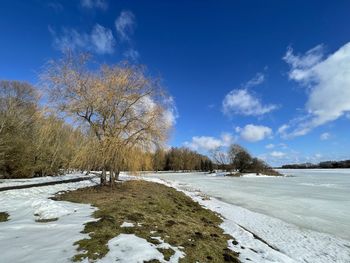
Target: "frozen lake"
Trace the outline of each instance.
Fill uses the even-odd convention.
[[[186,184],[198,189],[209,196],[215,197],[225,202],[243,207],[253,211],[277,218],[302,228],[330,234],[345,239],[350,240],[350,169],[316,169],[310,170],[296,169],[294,170],[278,170],[282,173],[291,176],[283,177],[223,177],[200,173],[184,174],[179,173],[165,174],[157,174],[156,177],[170,181],[174,181]]]

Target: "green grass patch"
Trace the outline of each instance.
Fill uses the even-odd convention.
[[[39,223],[44,223],[53,222],[58,220],[58,218],[52,218],[48,219],[36,219],[35,221]]]
[[[89,234],[90,238],[78,241],[78,254],[72,259],[77,261],[87,258],[91,260],[95,260],[106,255],[108,251],[108,241],[122,233],[134,234],[154,244],[159,242],[151,237],[160,237],[167,243],[173,246],[182,246],[186,256],[179,262],[239,262],[237,254],[227,248],[227,241],[233,238],[225,234],[219,225],[222,221],[220,217],[213,212],[202,207],[184,194],[173,189],[160,184],[136,180],[117,184],[116,188],[104,187],[93,187],[80,189],[57,196],[56,199],[74,202],[91,204],[98,208],[94,213],[94,217],[100,220],[86,224],[83,233]],[[161,249],[160,251],[168,260],[175,252],[171,249]],[[123,228],[119,226],[125,221],[134,223],[134,227]]]
[[[9,214],[6,212],[0,212],[0,222],[3,222],[8,221],[9,217]]]

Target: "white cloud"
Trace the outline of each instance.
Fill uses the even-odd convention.
[[[85,50],[93,52],[100,54],[110,54],[114,52],[115,40],[111,30],[100,25],[96,24],[93,28],[90,34],[86,33],[81,33],[74,29],[63,28],[62,32],[60,35],[49,26],[49,30],[53,37],[53,43],[54,47],[62,51],[71,50]]]
[[[192,142],[190,143],[185,143],[185,145],[195,150],[199,150],[201,149],[209,151],[212,150],[216,149],[220,147],[221,147],[221,140],[217,139],[213,137],[205,136],[196,136],[192,137]]]
[[[259,98],[253,93],[248,89],[258,85],[264,82],[265,78],[264,73],[257,73],[252,79],[247,82],[243,84],[241,88],[234,89],[229,92],[225,97],[222,103],[222,109],[225,115],[229,115],[236,114],[257,116],[266,114],[278,108],[278,106],[271,104],[267,105],[263,105]]]
[[[89,35],[84,33],[79,33],[77,30],[64,28],[62,30],[62,34],[60,35],[50,27],[49,28],[50,33],[53,37],[53,43],[54,47],[62,51],[64,51],[68,49],[74,50],[83,48],[84,49],[85,49],[87,44],[85,44],[89,42]]]
[[[226,147],[232,144],[235,140],[233,136],[231,135],[233,134],[227,133],[222,133],[221,136],[222,146]]]
[[[107,1],[103,0],[81,0],[80,2],[82,7],[90,9],[97,8],[101,9],[106,10],[108,6]]]
[[[282,138],[286,138],[288,137],[287,135],[287,131],[290,127],[290,125],[286,124],[281,125],[278,129],[277,132],[277,134],[279,134]]]
[[[240,133],[240,137],[245,140],[250,142],[254,142],[259,141],[271,136],[272,134],[272,129],[266,126],[265,126],[249,124],[244,127],[239,129],[235,129]]]
[[[281,158],[285,156],[286,154],[286,153],[278,151],[272,151],[270,154],[271,157],[277,158]]]
[[[162,104],[164,108],[163,114],[161,120],[162,123],[169,127],[171,127],[176,124],[176,120],[178,117],[178,112],[173,97],[170,97],[163,99]],[[143,96],[134,106],[133,104],[133,109],[134,109],[137,115],[142,115],[146,116],[148,113],[152,113],[157,107],[157,103],[149,96]]]
[[[263,115],[277,109],[277,106],[272,104],[268,105],[263,105],[259,99],[253,94],[248,91],[248,90],[244,88],[242,89],[235,89],[228,93],[225,97],[223,101],[222,106],[224,114],[229,115],[233,114],[250,115],[256,116]]]
[[[192,137],[192,141],[190,142],[185,142],[184,145],[194,150],[198,150],[211,151],[217,149],[221,147],[227,147],[235,141],[234,137],[231,134],[227,133],[222,133],[220,138],[217,138],[209,136],[196,136]]]
[[[275,145],[273,144],[269,144],[264,147],[267,149],[271,149],[275,147]]]
[[[320,136],[320,139],[323,140],[328,140],[330,137],[330,133],[326,132],[324,134],[323,132]]]
[[[320,159],[324,156],[322,154],[318,153],[316,153],[315,156],[316,159]]]
[[[290,65],[289,78],[299,83],[307,88],[308,98],[305,107],[306,112],[306,117],[294,122],[292,126],[292,131],[284,133],[287,137],[291,137],[305,135],[313,129],[326,123],[336,120],[350,112],[350,41],[332,54],[325,58],[323,45],[319,45],[302,55],[295,55],[292,49],[288,48],[287,52],[283,59]]]
[[[165,100],[165,107],[166,109],[163,115],[165,123],[169,125],[170,126],[172,126],[176,124],[176,120],[179,116],[177,108],[173,97],[170,96],[170,97]]]
[[[115,22],[115,26],[119,37],[121,41],[130,41],[130,35],[132,35],[136,24],[134,15],[131,11],[125,10],[126,11],[122,11],[119,16],[116,20]]]

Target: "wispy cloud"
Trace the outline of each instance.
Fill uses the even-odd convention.
[[[130,41],[132,35],[133,35],[136,24],[135,16],[132,12],[128,10],[123,10],[120,14],[118,18],[116,19],[115,24],[116,30],[118,34],[118,38],[122,41]]]
[[[257,86],[261,84],[265,81],[265,75],[262,73],[258,72],[255,76],[243,85],[243,87],[247,89],[252,87]]]
[[[115,21],[115,26],[117,34],[118,39],[120,42],[125,44],[127,48],[123,53],[123,55],[126,59],[134,62],[138,62],[140,56],[139,52],[135,49],[132,39],[136,25],[136,20],[135,16],[132,12],[128,10],[123,10]]]
[[[292,137],[304,135],[316,127],[323,125],[329,122],[334,121],[350,112],[350,42],[325,58],[323,45],[319,45],[313,48],[302,55],[294,54],[293,49],[289,47],[283,59],[290,65],[289,78],[299,83],[303,86],[307,88],[308,99],[305,105],[306,117],[295,119],[283,126],[283,131],[284,137]]]
[[[320,140],[324,140],[322,141],[327,140],[330,138],[330,135],[331,137],[330,133],[326,132],[324,134],[323,132],[320,136]]]
[[[82,7],[90,9],[98,8],[99,9],[106,10],[108,8],[108,4],[106,0],[81,0],[80,3]]]
[[[64,10],[64,8],[62,4],[56,1],[51,1],[47,3],[47,6],[52,9],[56,12],[60,12]]]
[[[109,54],[113,53],[114,49],[115,41],[111,30],[102,26],[98,24],[96,24],[93,29],[91,33],[91,41],[93,46],[97,53],[104,54],[106,53]]]
[[[123,54],[125,58],[133,61],[138,61],[138,60],[140,56],[139,52],[136,50],[132,48],[131,48],[127,50],[123,53]]]
[[[277,158],[281,158],[287,155],[286,154],[285,152],[277,151],[272,151],[270,154],[271,157]]]
[[[268,144],[264,147],[267,149],[272,149],[276,146],[273,144]]]
[[[170,126],[172,126],[176,124],[176,121],[179,117],[179,113],[174,99],[171,95],[170,97],[166,98],[164,102],[166,110],[165,111],[163,115],[163,120]]]
[[[69,28],[63,28],[62,32],[58,33],[53,29],[49,26],[49,30],[53,37],[53,43],[54,47],[61,51],[70,50],[84,50],[101,54],[110,54],[114,52],[115,42],[113,35],[111,30],[100,25],[96,24],[90,33],[80,32],[75,29]]]

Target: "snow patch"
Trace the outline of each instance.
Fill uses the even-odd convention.
[[[119,226],[123,228],[134,227],[134,224],[130,222],[123,222],[121,226]]]
[[[21,179],[0,179],[0,188],[5,187],[34,184],[40,183],[55,182],[72,179],[81,178],[87,178],[92,177],[81,173],[71,173],[73,174],[68,174],[60,176],[50,176],[40,177]]]
[[[157,260],[162,263],[168,262],[173,263],[177,262],[180,258],[184,257],[184,253],[179,250],[178,248],[171,246],[158,237],[153,237],[161,243],[159,245],[155,245],[142,238],[138,237],[133,234],[121,234],[116,237],[112,239],[108,242],[109,251],[105,257],[97,261],[99,263],[119,262],[122,263],[141,263],[145,261],[153,260]],[[169,261],[165,261],[163,254],[156,248],[163,248],[167,249],[170,248],[174,250],[175,254],[171,257]]]

